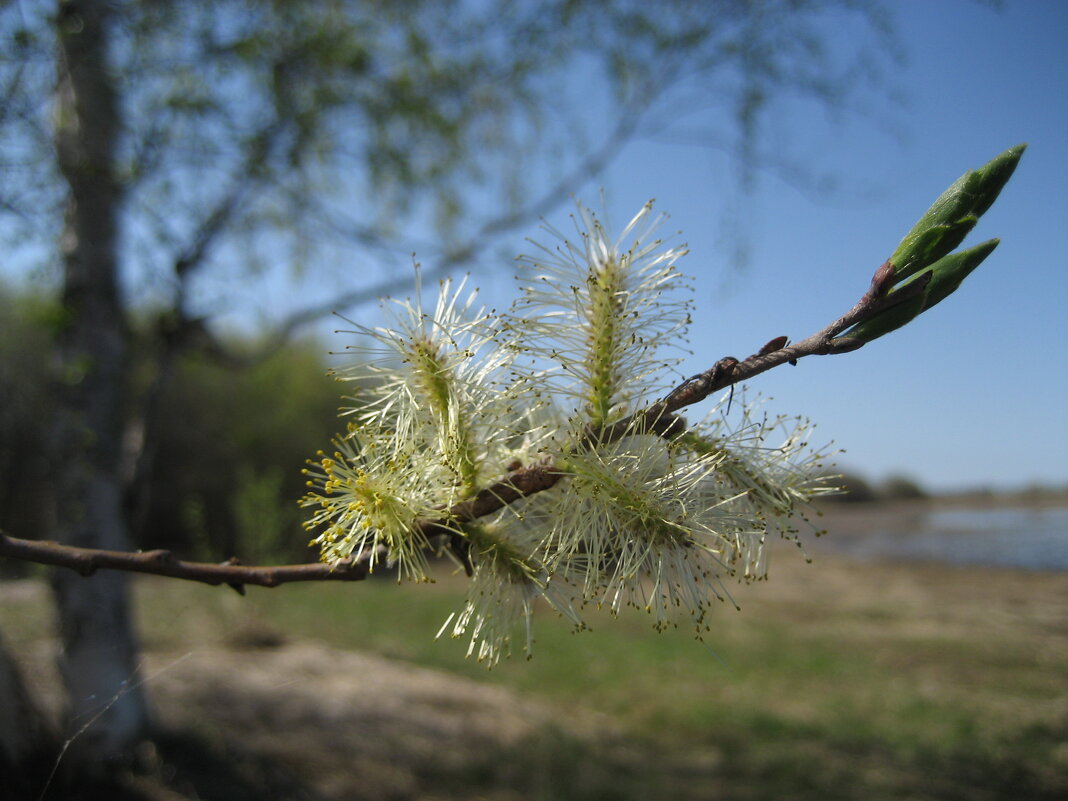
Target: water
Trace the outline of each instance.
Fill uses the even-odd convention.
[[[1009,507],[984,509],[954,508],[917,509],[903,515],[887,517],[868,530],[854,532],[845,527],[832,529],[832,533],[823,541],[828,549],[863,558],[889,557],[895,559],[937,561],[953,564],[1009,567],[1034,570],[1068,571],[1068,507],[1034,508]]]

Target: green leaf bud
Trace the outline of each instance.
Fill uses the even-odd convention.
[[[959,287],[962,282],[999,244],[1000,240],[993,239],[963,251],[942,257],[918,277],[898,288],[890,297],[899,292],[913,291],[918,294],[863,321],[844,333],[840,339],[867,343],[906,324],[947,297]],[[926,282],[926,286],[919,290],[913,288],[914,284],[920,281]]]
[[[899,280],[903,280],[936,262],[960,244],[982,214],[989,209],[1012,174],[1027,145],[1019,145],[1005,151],[978,169],[968,171],[950,186],[932,205],[902,240],[890,258]]]
[[[994,202],[1002,189],[1012,175],[1027,145],[1021,144],[1007,150],[976,171],[979,177],[977,192],[977,200],[972,209],[973,214],[980,216],[986,212]]]
[[[942,258],[931,267],[932,277],[926,293],[926,301],[922,310],[925,311],[940,302],[957,289],[961,283],[999,244],[1000,240],[993,239],[968,249]]]
[[[924,269],[954,250],[978,222],[978,217],[969,215],[953,223],[935,225],[921,232],[903,253],[900,247],[891,261],[894,266],[895,283],[899,283]]]
[[[894,292],[889,297],[905,291],[915,292],[914,296],[900,302],[868,318],[842,334],[841,338],[867,343],[903,326],[920,314],[926,307],[927,296],[930,286],[931,272],[927,271]],[[921,289],[912,286],[921,281],[924,285]]]

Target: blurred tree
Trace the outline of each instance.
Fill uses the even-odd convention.
[[[826,497],[822,502],[837,503],[865,503],[877,500],[877,493],[869,481],[858,473],[843,471],[835,474],[833,481],[835,485],[841,488],[842,492],[835,495]]]
[[[901,474],[893,474],[879,483],[878,494],[882,500],[916,500],[928,498],[929,494],[917,480],[907,475]]]
[[[803,91],[826,103],[841,100],[885,53],[859,44],[853,54],[830,52],[826,34],[849,18],[868,29],[884,28],[876,5],[854,0],[722,0],[716,3],[556,0],[473,3],[440,0],[295,2],[291,0],[152,2],[57,0],[56,4],[15,2],[0,8],[0,27],[6,43],[0,67],[0,209],[6,212],[2,232],[21,248],[8,258],[55,260],[62,308],[54,377],[57,387],[51,470],[56,538],[68,543],[123,549],[140,515],[160,440],[162,398],[185,351],[224,356],[206,321],[229,304],[254,304],[259,276],[276,266],[322,273],[341,245],[367,255],[417,249],[437,274],[473,260],[504,233],[547,211],[596,172],[634,135],[664,128],[682,102],[720,106],[736,124],[732,144],[751,159],[758,151],[761,114],[778,93]],[[83,767],[104,765],[146,732],[148,713],[136,676],[136,646],[121,572],[87,582],[58,572],[54,579],[71,721],[93,719],[68,756]],[[159,308],[151,381],[142,403],[130,393],[129,313],[135,302]],[[274,324],[275,343],[326,310],[349,306],[395,287],[388,275],[364,271],[337,284],[336,295]],[[430,223],[439,231],[433,247],[406,234]],[[240,287],[221,301],[219,289],[225,279]]]
[[[289,343],[241,371],[198,353],[185,354],[175,369],[175,378],[161,397],[157,442],[143,507],[137,511],[137,544],[143,548],[168,548],[216,562],[237,554],[247,563],[312,560],[296,499],[307,489],[300,468],[308,454],[330,440],[335,429],[338,402],[336,381],[327,375],[321,349],[316,342]],[[237,352],[253,350],[257,345],[227,337],[227,346]]]
[[[0,283],[0,389],[0,528],[33,532],[47,531],[50,527],[44,490],[48,468],[43,445],[47,438],[48,424],[53,408],[53,399],[49,392],[48,376],[52,341],[48,333],[55,322],[56,303],[28,291],[12,292]],[[14,564],[5,564],[2,569],[24,574],[24,567]]]

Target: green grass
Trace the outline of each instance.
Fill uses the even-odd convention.
[[[574,634],[567,622],[545,613],[536,621],[535,659],[512,658],[489,670],[464,657],[466,643],[433,638],[449,611],[460,608],[464,582],[448,578],[434,585],[400,585],[382,578],[362,585],[300,586],[268,591],[252,589],[247,599],[208,590],[202,598],[235,633],[243,627],[272,627],[284,633],[321,639],[341,648],[363,649],[514,689],[566,710],[578,707],[606,714],[652,747],[696,758],[703,752],[718,752],[730,767],[731,781],[752,790],[751,798],[1053,798],[1068,787],[1064,744],[1068,739],[1068,719],[1051,704],[1062,703],[1068,666],[1061,658],[1041,665],[1026,631],[1014,640],[995,642],[981,636],[934,630],[919,635],[908,630],[908,610],[876,607],[840,611],[829,601],[806,620],[796,603],[761,603],[740,613],[725,604],[704,643],[682,629],[657,635],[641,613],[595,617],[591,631]],[[147,629],[154,614],[170,616],[176,604],[156,595],[160,609],[144,608]],[[184,596],[190,590],[170,584],[168,591]]]
[[[536,620],[535,659],[512,658],[489,670],[464,657],[467,643],[433,638],[449,612],[461,606],[465,584],[452,576],[432,585],[400,585],[382,578],[358,584],[293,585],[273,590],[250,589],[245,599],[227,590],[152,579],[137,582],[140,623],[146,647],[166,652],[274,637],[317,638],[342,649],[360,649],[514,689],[568,715],[575,709],[605,716],[630,744],[623,748],[550,731],[508,758],[508,777],[531,798],[932,799],[1048,799],[1068,797],[1068,628],[1058,624],[1068,609],[1046,608],[1046,617],[1011,616],[1010,598],[1027,591],[1027,578],[1005,573],[1008,590],[983,584],[976,597],[992,598],[990,610],[974,609],[971,600],[949,595],[935,604],[910,607],[863,591],[870,576],[860,571],[853,599],[807,591],[767,596],[747,590],[743,613],[724,604],[703,643],[684,630],[656,634],[640,613],[594,617],[592,631],[573,634],[570,625],[546,612]],[[9,607],[0,609],[0,627],[12,640],[42,634],[41,611]],[[442,782],[502,781],[497,754]],[[1065,595],[1050,581],[1050,597],[1059,604]],[[805,568],[814,578],[826,565]]]

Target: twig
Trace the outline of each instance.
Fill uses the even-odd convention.
[[[894,276],[889,261],[875,272],[870,288],[850,311],[823,329],[790,346],[786,337],[776,337],[744,360],[724,356],[709,369],[682,382],[659,401],[596,432],[589,433],[587,442],[610,442],[637,431],[650,431],[669,439],[685,431],[685,422],[674,412],[701,401],[715,391],[727,388],[779,365],[813,355],[841,354],[863,346],[860,340],[839,336],[852,326],[914,296],[925,289],[926,281],[919,278],[889,294]],[[202,582],[213,585],[228,584],[242,594],[244,585],[274,587],[294,581],[359,581],[369,576],[370,553],[357,560],[342,560],[334,564],[314,563],[278,566],[245,566],[232,559],[222,564],[189,562],[175,558],[170,551],[120,552],[69,546],[54,542],[19,539],[0,533],[0,556],[69,568],[87,576],[102,568],[140,572]],[[549,489],[567,475],[555,470],[549,459],[519,468],[468,499],[442,511],[440,517],[418,521],[414,526],[428,537],[445,537],[453,541],[463,523],[489,515],[524,497]],[[464,552],[457,555],[469,570],[470,566]]]
[[[171,551],[163,549],[135,552],[115,551],[71,546],[51,541],[26,540],[12,537],[0,531],[0,556],[70,569],[89,577],[101,568],[158,575],[216,585],[227,584],[243,595],[245,584],[273,588],[285,583],[304,581],[359,581],[368,577],[370,553],[357,560],[341,560],[333,564],[313,563],[276,566],[245,566],[234,558],[222,563],[191,562],[176,558]],[[553,472],[549,463],[539,463],[512,472],[505,478],[445,511],[440,518],[424,520],[416,524],[427,537],[455,535],[457,525],[485,516],[523,497],[549,488],[559,481],[563,474]]]
[[[232,560],[219,564],[191,562],[178,559],[168,550],[128,552],[76,547],[53,542],[18,539],[0,532],[0,556],[73,569],[84,576],[90,576],[99,569],[111,569],[145,573],[201,582],[212,585],[229,584],[240,592],[243,585],[255,585],[269,588],[296,581],[358,581],[366,578],[369,572],[366,563],[343,560],[333,565],[317,563],[277,566],[244,566]]]
[[[591,178],[602,170],[632,137],[644,119],[644,109],[632,104],[621,113],[614,129],[595,151],[589,154],[565,176],[556,182],[541,195],[522,207],[485,221],[470,238],[440,256],[433,268],[424,274],[424,281],[446,275],[460,265],[473,261],[489,240],[546,215]],[[267,354],[274,352],[302,327],[331,313],[336,313],[407,288],[412,281],[409,274],[385,280],[372,287],[347,292],[320,303],[296,311],[281,321],[269,335],[261,352]],[[383,243],[382,238],[371,227],[357,226],[334,220],[328,209],[319,206],[316,212],[318,219],[331,229],[365,245],[372,243],[380,247]],[[409,247],[409,251],[423,250],[418,247]]]
[[[839,336],[854,325],[914,297],[925,289],[930,276],[922,276],[889,295],[894,279],[892,266],[887,261],[874,274],[870,287],[851,310],[821,330],[794,344],[789,344],[786,337],[777,337],[744,360],[729,356],[718,360],[710,369],[686,379],[663,398],[597,432],[595,439],[600,442],[610,442],[637,431],[652,431],[668,438],[684,431],[685,423],[674,414],[679,409],[700,402],[714,392],[732,386],[784,363],[796,364],[797,360],[810,355],[829,355],[850,352],[864,346],[862,340]]]

